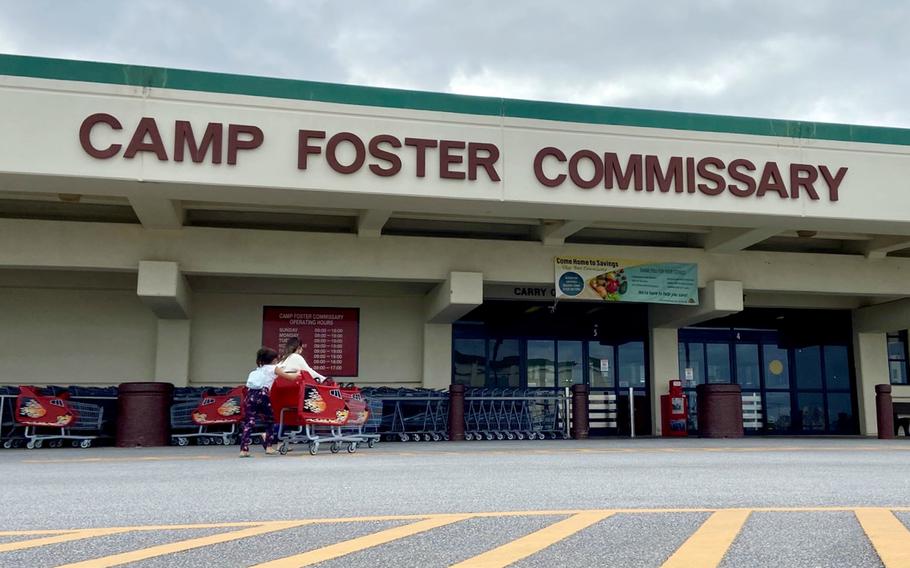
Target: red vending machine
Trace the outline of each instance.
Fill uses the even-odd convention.
[[[661,405],[662,435],[665,437],[674,437],[687,436],[688,401],[686,396],[683,392],[681,380],[671,380],[669,383],[669,395],[661,395]]]

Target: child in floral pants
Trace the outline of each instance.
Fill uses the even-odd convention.
[[[245,414],[241,438],[241,446],[240,457],[250,457],[249,448],[251,432],[258,418],[266,425],[266,432],[263,438],[263,444],[266,455],[274,455],[279,453],[272,447],[277,437],[277,426],[274,421],[274,417],[269,394],[270,389],[278,375],[293,380],[293,376],[286,375],[281,369],[276,366],[278,355],[276,351],[268,348],[262,348],[257,353],[257,368],[250,373],[246,384],[248,390],[245,402]]]

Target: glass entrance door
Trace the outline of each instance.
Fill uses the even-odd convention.
[[[742,387],[745,412],[753,400],[760,401],[760,421],[756,420],[751,431],[769,434],[854,434],[859,431],[856,422],[848,346],[825,343],[813,345],[781,345],[779,334],[774,331],[694,328],[680,330],[679,362],[684,385],[690,397],[690,428],[697,428],[696,403],[694,386],[714,382],[736,383]],[[743,420],[747,425],[746,432],[750,433],[749,420]]]

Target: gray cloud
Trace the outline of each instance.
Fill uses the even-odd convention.
[[[829,0],[782,1],[689,0],[551,2],[538,0],[505,2],[415,0],[398,2],[269,0],[260,2],[230,0],[98,2],[34,0],[2,3],[0,14],[0,50],[34,55],[97,60],[426,90],[682,111],[910,127],[910,110],[903,100],[910,89],[910,39],[903,29],[910,18],[910,4],[880,0],[858,3]]]

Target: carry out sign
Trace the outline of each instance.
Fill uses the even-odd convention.
[[[698,278],[697,265],[689,263],[647,263],[642,261],[577,257],[555,257],[555,279],[557,299],[599,300],[603,301],[698,305]]]

